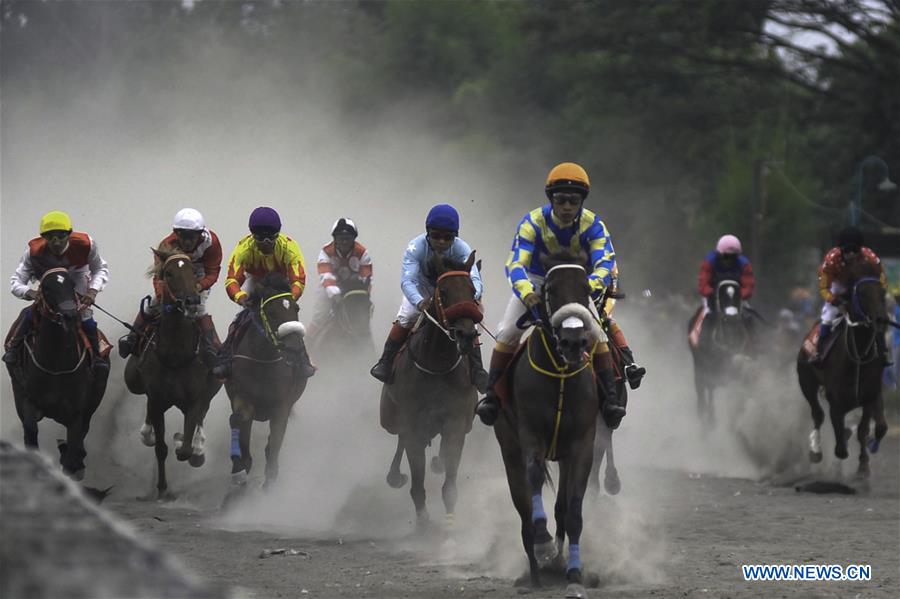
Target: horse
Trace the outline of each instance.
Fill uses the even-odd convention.
[[[362,278],[353,277],[340,281],[341,293],[332,305],[331,318],[314,334],[310,332],[310,347],[318,357],[325,355],[340,358],[346,357],[348,353],[367,351],[371,356],[375,351],[370,325],[374,307],[370,295],[371,277]]]
[[[109,369],[92,370],[91,366],[90,345],[81,329],[80,306],[74,284],[65,267],[47,269],[40,278],[39,297],[33,308],[39,318],[32,340],[24,339],[24,357],[19,363],[7,366],[11,379],[16,409],[23,426],[25,447],[38,449],[38,422],[46,416],[66,427],[66,440],[58,443],[61,464],[65,473],[80,481],[84,477],[86,452],[84,440],[88,432],[91,418],[98,407],[105,392]]]
[[[242,329],[235,332],[232,375],[224,383],[233,410],[230,419],[232,472],[230,497],[245,487],[253,463],[249,445],[252,422],[269,422],[269,437],[265,452],[266,459],[264,488],[269,488],[278,479],[278,460],[292,408],[304,392],[308,379],[300,375],[296,367],[298,356],[301,352],[305,328],[298,318],[299,307],[292,295],[289,280],[282,273],[269,273],[256,284],[248,302],[246,316],[249,321]]]
[[[742,373],[738,361],[753,354],[753,332],[750,325],[754,314],[745,308],[740,292],[740,285],[737,281],[726,279],[718,283],[713,301],[713,313],[707,317],[699,336],[696,331],[697,318],[702,318],[703,307],[688,323],[688,338],[694,364],[694,379],[698,403],[697,407],[700,418],[709,424],[714,420],[714,407],[713,400],[715,388],[731,383],[731,376]]]
[[[583,525],[582,506],[591,471],[600,401],[592,369],[592,355],[598,343],[607,341],[602,329],[588,306],[590,290],[583,256],[553,256],[547,263],[549,268],[541,291],[543,306],[523,352],[509,368],[509,401],[493,428],[500,447],[512,499],[521,519],[521,536],[529,564],[531,586],[540,587],[539,566],[555,559],[560,564],[565,537],[569,538],[569,553],[566,567],[567,597],[585,597],[579,543]],[[547,529],[547,516],[543,508],[542,489],[548,477],[547,461],[559,462],[559,483],[554,513],[557,525],[555,545]]]
[[[617,495],[621,489],[621,483],[615,463],[612,435],[613,431],[607,425],[602,415],[598,413],[597,420],[597,433],[595,438],[593,464],[591,472],[590,486],[594,490],[599,490],[600,484],[600,466],[606,458],[603,485],[606,492],[611,495]],[[623,403],[627,402],[628,388],[624,374],[624,359],[613,343],[609,343],[613,357],[614,367],[619,376],[616,381],[616,394],[623,399]],[[608,332],[604,328],[604,333]]]
[[[854,408],[862,407],[862,415],[857,431],[860,453],[857,475],[861,478],[869,477],[869,452],[876,453],[888,427],[885,417],[882,389],[883,367],[875,336],[885,334],[885,327],[888,322],[885,295],[880,279],[881,266],[862,263],[851,266],[848,273],[851,284],[849,293],[850,301],[842,321],[832,333],[836,338],[832,347],[824,358],[821,371],[808,363],[808,355],[802,348],[797,357],[797,372],[801,390],[810,407],[814,426],[809,436],[809,454],[811,462],[816,463],[822,460],[820,428],[824,420],[824,412],[818,401],[818,390],[823,387],[835,436],[835,456],[842,460],[848,457],[847,441],[849,434],[844,425],[845,415]],[[875,423],[875,437],[869,440],[869,425],[873,418]]]
[[[205,461],[203,423],[211,401],[221,387],[221,383],[209,371],[200,356],[201,334],[194,312],[200,300],[196,287],[197,278],[190,257],[178,251],[153,249],[160,261],[154,270],[162,285],[160,318],[157,325],[139,354],[132,354],[126,364],[124,376],[127,387],[132,394],[147,396],[146,417],[140,432],[144,445],[155,448],[157,464],[157,492],[160,497],[166,496],[168,487],[165,466],[168,450],[165,440],[165,412],[176,406],[184,415],[184,432],[175,434],[175,454],[178,461],[188,461],[191,466],[200,467]]]
[[[432,304],[422,315],[421,325],[415,329],[397,360],[393,384],[383,384],[380,402],[382,428],[398,437],[396,450],[387,478],[388,484],[395,488],[402,487],[408,478],[399,471],[402,454],[406,452],[411,478],[410,494],[416,510],[416,529],[423,532],[429,523],[424,484],[425,472],[425,448],[440,433],[441,439],[439,454],[432,462],[432,470],[444,473],[442,496],[446,514],[445,521],[448,527],[452,526],[457,498],[457,476],[466,434],[471,430],[477,393],[471,382],[468,356],[474,350],[478,333],[475,325],[481,321],[482,313],[475,299],[475,289],[469,275],[476,259],[474,250],[464,264],[444,259],[436,253],[433,260],[434,271],[437,275],[436,288]]]

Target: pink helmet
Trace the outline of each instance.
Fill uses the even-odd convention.
[[[721,254],[742,254],[742,248],[740,240],[735,236],[730,234],[726,234],[719,239],[716,246],[716,251]]]

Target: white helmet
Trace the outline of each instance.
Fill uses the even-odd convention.
[[[173,222],[173,229],[179,229],[197,231],[201,231],[205,229],[204,219],[201,213],[195,209],[191,208],[184,208],[176,213]]]
[[[333,236],[339,233],[346,233],[352,235],[354,238],[358,236],[358,230],[355,224],[350,218],[342,217],[335,222],[332,228],[332,236]]]

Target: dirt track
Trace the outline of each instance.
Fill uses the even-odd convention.
[[[600,575],[600,588],[591,592],[596,596],[661,597],[808,596],[895,597],[900,587],[899,443],[893,437],[874,460],[871,490],[858,495],[810,495],[776,483],[619,466],[625,486],[619,497],[594,496],[586,513],[585,563]],[[494,506],[508,530],[486,547],[469,550],[475,535],[461,517],[454,535],[433,534],[421,539],[408,535],[412,524],[400,522],[387,538],[378,533],[385,523],[373,523],[373,535],[320,534],[286,528],[241,531],[213,510],[119,498],[106,505],[161,548],[182,558],[185,565],[202,576],[234,587],[247,597],[346,596],[405,597],[518,596],[512,578],[525,564],[507,501]],[[853,583],[743,582],[740,571],[741,563],[871,564],[873,581]],[[260,557],[264,549],[291,548],[309,555]],[[385,490],[359,488],[350,503],[365,501],[365,495],[384,496]],[[564,587],[551,585],[532,596],[561,596]],[[396,508],[411,510],[405,490],[396,494]],[[474,492],[472,476],[460,496]],[[485,558],[496,551],[505,554],[504,559]]]

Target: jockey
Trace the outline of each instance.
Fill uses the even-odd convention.
[[[882,287],[887,288],[886,276],[878,256],[869,248],[864,246],[863,233],[856,227],[850,226],[839,232],[838,245],[827,253],[818,271],[819,292],[824,301],[820,319],[821,323],[815,356],[808,361],[814,366],[821,368],[823,364],[823,353],[825,341],[831,332],[836,321],[841,314],[841,307],[846,301],[846,295],[853,283],[848,277],[848,267],[854,263],[863,262],[879,266],[881,271],[880,278]],[[886,341],[883,335],[876,335],[876,345],[886,367],[892,364],[886,345]]]
[[[290,237],[280,233],[282,224],[278,213],[270,207],[258,207],[251,212],[248,225],[251,233],[239,241],[229,259],[226,283],[226,291],[230,299],[242,307],[229,328],[228,335],[220,350],[217,364],[213,370],[214,374],[222,379],[230,377],[235,332],[250,315],[247,306],[253,286],[253,279],[261,279],[271,272],[280,272],[288,278],[293,298],[298,301],[305,289],[306,275],[303,256],[298,244]],[[301,338],[297,366],[301,376],[307,378],[313,376],[315,368],[311,363],[304,344]]]
[[[470,246],[458,236],[460,220],[457,210],[446,203],[433,206],[427,216],[425,224],[426,232],[411,240],[404,253],[401,281],[403,296],[400,308],[384,346],[383,354],[370,372],[376,379],[386,383],[391,383],[393,361],[423,311],[428,308],[435,290],[437,275],[433,272],[432,259],[435,253],[454,261],[465,262],[472,252]],[[483,368],[479,345],[470,356],[471,377],[473,385],[483,393],[488,377]],[[483,285],[477,266],[473,265],[470,275],[475,289],[475,300],[479,301],[483,290]]]
[[[704,313],[708,313],[715,308],[715,295],[717,285],[723,280],[735,280],[740,284],[741,300],[748,300],[753,294],[755,281],[751,263],[742,253],[741,241],[734,235],[726,234],[719,239],[715,250],[708,253],[702,261],[699,276],[698,288],[704,302]]]
[[[582,207],[591,186],[587,174],[578,164],[566,162],[555,166],[548,175],[544,191],[551,203],[531,211],[520,222],[506,266],[506,272],[514,292],[498,327],[497,342],[491,358],[487,395],[479,403],[475,410],[485,425],[493,425],[499,413],[500,403],[494,387],[513,357],[523,334],[516,326],[519,319],[526,311],[538,306],[542,301],[537,288],[546,273],[541,258],[565,250],[588,253],[591,269],[588,278],[592,299],[599,303],[610,283],[615,262],[615,254],[606,227],[595,213]],[[602,407],[604,417],[610,428],[616,428],[625,414],[625,407],[616,392],[613,365],[608,345],[601,342],[594,356],[594,360],[598,383],[607,398]]]
[[[637,389],[640,385],[643,377],[646,373],[646,369],[635,362],[632,349],[628,345],[624,333],[612,316],[612,312],[616,303],[616,295],[618,291],[618,280],[619,276],[618,265],[615,263],[611,275],[611,283],[597,305],[599,313],[605,321],[607,334],[621,353],[625,365],[624,373],[631,389]]]
[[[346,290],[341,287],[351,280],[369,281],[369,290],[373,270],[372,261],[365,247],[357,241],[358,230],[354,222],[348,218],[340,218],[334,223],[331,234],[333,241],[323,247],[318,256],[317,266],[322,292],[318,295],[310,330],[310,335],[314,335],[329,319],[333,302]]]
[[[38,300],[38,291],[29,286],[34,281],[39,281],[44,272],[60,264],[67,268],[81,302],[82,329],[90,342],[92,353],[92,367],[96,370],[109,368],[108,363],[101,358],[97,325],[90,308],[99,292],[106,286],[109,274],[107,263],[100,255],[96,244],[87,233],[73,231],[71,220],[68,214],[58,211],[53,211],[44,215],[40,222],[40,236],[31,240],[11,280],[11,291],[14,296],[29,301]],[[15,331],[2,358],[8,364],[14,364],[18,361],[20,349],[31,328],[33,304],[23,309],[14,325]]]
[[[173,231],[159,243],[158,249],[182,252],[190,257],[197,277],[197,289],[200,299],[200,304],[192,309],[192,315],[196,317],[204,338],[203,361],[210,368],[215,364],[220,343],[211,316],[207,314],[205,305],[211,288],[219,278],[222,259],[222,249],[217,235],[205,226],[204,218],[200,212],[191,208],[184,208],[176,213],[172,224]],[[134,352],[147,325],[142,309],[135,318],[131,332],[119,340],[119,353],[122,358],[126,358]],[[154,296],[148,307],[148,313],[154,317],[158,316],[163,282],[154,274],[153,280]],[[159,266],[162,260],[155,255],[155,265]]]

